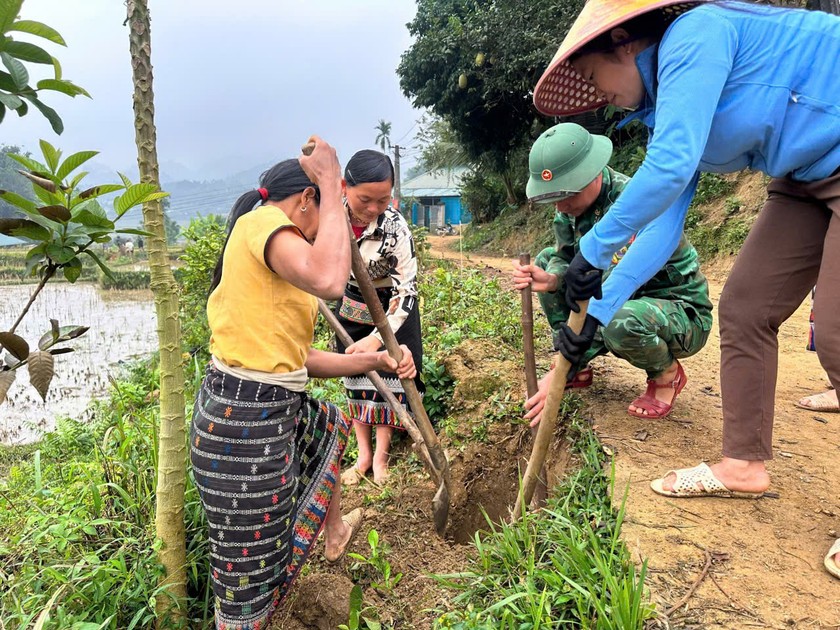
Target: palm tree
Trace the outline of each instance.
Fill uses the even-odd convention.
[[[160,419],[155,521],[156,534],[163,544],[157,556],[165,571],[158,591],[157,604],[158,628],[176,627],[186,601],[186,562],[184,508],[186,478],[185,383],[181,352],[178,288],[171,271],[164,227],[164,215],[160,200],[143,204],[144,227],[151,234],[146,243],[157,316],[160,357]],[[134,90],[135,137],[141,181],[159,185],[159,174],[154,117],[153,75],[151,62],[150,19],[146,0],[127,0],[127,9]]]
[[[391,149],[390,135],[392,126],[390,122],[386,122],[384,119],[380,119],[379,123],[375,128],[377,135],[375,140],[375,144],[378,144],[381,148],[383,152]]]

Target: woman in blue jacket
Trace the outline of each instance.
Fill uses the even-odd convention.
[[[840,18],[823,13],[739,3],[681,2],[674,0],[589,0],[535,89],[535,105],[544,113],[557,116],[590,110],[608,104],[631,109],[652,131],[645,160],[610,211],[580,242],[580,249],[565,278],[569,302],[601,297],[601,271],[609,266],[613,254],[636,232],[636,241],[607,280],[611,301],[592,300],[589,315],[606,325],[636,286],[653,276],[676,248],[700,172],[733,172],[748,168],[771,175],[767,200],[740,253],[720,299],[721,368],[724,426],[723,459],[714,465],[674,471],[651,484],[657,493],[678,497],[711,496],[760,497],[770,484],[764,461],[771,459],[779,326],[795,311],[818,280],[821,290],[815,302],[815,317],[821,322],[819,356],[835,389],[840,386],[840,127],[840,85],[837,62],[840,57]],[[592,342],[587,334],[576,335],[565,327],[566,357],[573,361]],[[828,571],[840,578],[840,540],[824,559]]]

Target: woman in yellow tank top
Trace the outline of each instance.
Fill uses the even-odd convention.
[[[329,299],[341,297],[351,269],[347,216],[341,201],[341,174],[334,148],[315,137],[316,146],[312,155],[281,162],[262,174],[259,189],[243,194],[233,207],[228,222],[228,237],[216,268],[207,307],[212,358],[195,403],[191,431],[191,458],[196,483],[209,523],[211,581],[216,600],[216,627],[223,630],[262,629],[298,574],[322,528],[325,533],[325,558],[337,563],[361,524],[361,509],[341,518],[339,466],[351,423],[334,405],[311,399],[303,390],[309,375],[324,378],[349,375],[372,370],[396,371],[402,378],[413,378],[416,372],[411,353],[405,348],[399,366],[385,351],[345,355],[312,349],[318,297]]]

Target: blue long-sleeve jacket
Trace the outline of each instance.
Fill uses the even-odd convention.
[[[800,181],[816,181],[830,176],[840,165],[840,18],[824,13],[749,5],[708,4],[692,9],[675,20],[658,44],[640,53],[636,60],[647,94],[636,115],[653,131],[645,160],[607,216],[581,240],[580,251],[590,264],[607,269],[612,256],[636,232],[636,240],[604,285],[604,299],[591,302],[590,313],[606,325],[633,292],[659,270],[677,246],[687,210],[693,196],[699,172],[732,172],[747,168],[776,177],[789,176]]]

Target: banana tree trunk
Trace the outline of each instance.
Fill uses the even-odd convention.
[[[153,235],[146,241],[157,317],[160,358],[160,415],[155,524],[157,537],[163,542],[158,558],[165,569],[157,602],[158,628],[177,626],[177,618],[183,618],[186,599],[186,567],[184,505],[186,477],[186,447],[184,379],[181,351],[178,288],[170,267],[164,227],[164,218],[160,201],[156,200],[143,205],[144,228]],[[160,185],[154,118],[153,74],[151,60],[150,18],[146,0],[127,0],[127,10],[134,91],[135,135],[141,181]]]

